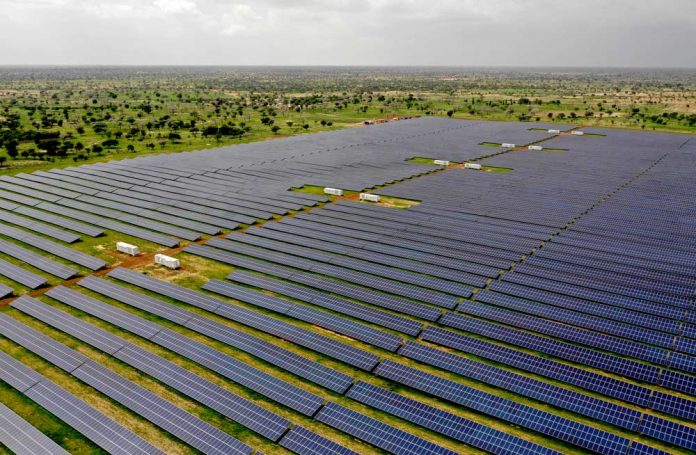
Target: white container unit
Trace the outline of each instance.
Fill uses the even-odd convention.
[[[580,136],[586,134],[582,131],[577,131],[575,130],[570,132],[572,133],[570,134],[574,135],[578,135]]]
[[[530,150],[534,150],[539,151],[543,150],[543,147],[539,145],[531,145],[527,148]]]
[[[503,143],[502,142],[501,147],[506,148],[515,148],[516,146],[515,144],[511,143]]]
[[[481,164],[475,163],[465,163],[464,166],[465,168],[479,170],[482,168]]]
[[[133,245],[123,242],[117,242],[116,247],[117,251],[127,254],[131,256],[136,256],[140,254],[139,248],[137,246]]]
[[[446,160],[435,160],[432,162],[436,165],[448,166],[450,165],[450,161]]]
[[[324,193],[326,194],[338,196],[343,196],[343,190],[341,189],[326,187],[324,189]]]
[[[560,130],[558,129],[548,129],[548,131],[547,132],[551,134],[560,134]]]
[[[159,264],[171,269],[177,269],[181,267],[180,261],[178,259],[168,256],[161,254],[155,254],[155,263]]]
[[[380,196],[376,194],[364,193],[360,193],[359,197],[361,201],[374,202],[379,202],[380,200]]]

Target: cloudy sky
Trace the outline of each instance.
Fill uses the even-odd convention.
[[[588,66],[696,67],[696,0],[55,0],[0,0],[0,64],[85,64],[268,65],[331,65]]]

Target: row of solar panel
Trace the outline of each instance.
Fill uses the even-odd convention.
[[[357,231],[364,231],[380,235],[393,235],[406,238],[421,237],[427,237],[437,241],[448,243],[457,243],[461,249],[463,243],[478,245],[479,247],[499,249],[516,253],[518,255],[527,253],[540,242],[535,240],[512,238],[496,235],[486,235],[474,230],[454,232],[440,231],[436,229],[420,230],[403,230],[366,224],[356,215],[347,215],[340,218],[328,216],[331,212],[319,211],[299,214],[296,218],[331,225],[337,225]]]
[[[395,212],[387,208],[346,201],[339,201],[335,204],[323,208],[327,210],[339,211],[384,220],[390,220],[399,223],[430,227],[446,226],[451,230],[456,230],[458,226],[467,226],[482,230],[506,232],[514,235],[542,240],[549,238],[549,229],[518,223],[513,223],[489,218],[477,217],[469,217],[449,218],[446,213],[427,214],[413,210]]]
[[[437,327],[430,326],[422,334],[423,340],[501,363],[521,370],[530,372],[576,386],[643,407],[650,407],[673,415],[690,419],[693,418],[694,401],[662,392],[656,392],[650,388],[634,384],[530,354],[521,352]],[[688,376],[665,370],[660,377],[659,385],[692,394],[693,384],[686,383],[679,385]],[[448,363],[440,365],[455,364],[459,357],[447,357]]]
[[[627,277],[619,284],[608,278],[610,273],[601,271],[579,274],[572,270],[556,270],[524,263],[515,268],[517,272],[530,275],[546,277],[553,280],[566,283],[644,300],[688,309],[690,303],[689,299],[693,290],[685,286],[664,284],[654,281],[649,284],[644,280]]]
[[[276,251],[290,253],[297,256],[331,264],[389,278],[397,279],[431,289],[461,295],[470,295],[472,286],[484,286],[487,280],[485,277],[445,269],[434,266],[414,267],[406,260],[394,258],[388,265],[379,264],[369,260],[359,259],[331,253],[312,248],[296,245],[288,242],[275,240],[253,235],[247,235],[243,234],[228,235],[225,240],[235,241]],[[263,228],[253,228],[252,232],[263,231]],[[419,268],[424,270],[413,270],[413,268]]]
[[[519,259],[519,254],[504,250],[442,239],[421,236],[404,232],[389,235],[358,231],[344,227],[340,223],[328,224],[297,217],[283,219],[278,223],[264,225],[269,230],[281,225],[307,229],[334,236],[336,238],[343,237],[353,239],[354,244],[364,248],[370,244],[380,244],[404,248],[408,250],[413,250],[500,268],[509,268],[511,262]]]
[[[378,227],[416,233],[422,235],[440,237],[461,240],[473,238],[487,239],[508,242],[512,245],[524,245],[528,243],[537,244],[550,236],[541,236],[537,234],[529,233],[523,229],[519,230],[496,227],[486,225],[461,222],[451,225],[447,223],[428,222],[415,224],[408,223],[400,216],[390,217],[388,213],[380,213],[375,216],[368,216],[364,211],[344,205],[329,205],[311,213],[315,215],[363,224],[363,229],[368,230]]]
[[[225,239],[212,239],[205,245],[225,250],[280,264],[288,265],[304,271],[311,271],[356,284],[429,303],[445,308],[454,308],[459,300],[455,295],[451,295],[403,282],[397,282],[391,279],[372,275],[367,273],[344,269],[343,267],[330,265],[288,254],[249,246]],[[473,288],[467,287],[469,296]]]
[[[19,241],[38,249],[54,255],[85,267],[91,270],[99,270],[107,264],[104,261],[86,254],[64,246],[57,243],[38,236],[0,223],[0,234]]]
[[[135,327],[135,324],[143,324],[157,327],[154,323],[141,319],[105,304],[86,297],[76,299],[83,302],[77,304],[77,308],[84,309],[90,313],[117,325],[123,328]],[[554,453],[535,445],[492,429],[487,429],[488,437],[483,437],[476,435],[467,436],[464,441],[475,446],[479,446],[486,444],[493,449],[494,452],[499,452],[499,448],[493,443],[489,441],[490,437],[495,437],[501,441],[500,445],[512,444],[526,449],[523,453]],[[404,432],[394,432],[394,429],[384,424],[380,424],[382,428],[390,430],[393,434],[386,439],[390,445],[384,448],[390,447],[395,448],[400,444],[413,444],[415,440],[427,453],[430,453],[428,447],[435,449],[436,446],[413,437]],[[162,343],[160,339],[167,330],[160,327],[160,331],[149,339],[152,341],[180,353],[187,350],[183,347],[188,343],[198,343],[191,340],[182,344],[180,343],[187,338],[179,335],[178,340],[172,340],[168,343]],[[454,428],[449,430],[461,434],[467,426],[476,425],[472,422],[454,416],[443,411],[439,411],[440,415],[460,426],[465,426],[461,429]],[[54,289],[49,294],[50,297],[58,298],[66,303],[75,302],[75,292],[65,289],[58,291]],[[368,441],[374,443],[378,446],[383,447],[378,441],[365,435],[361,437],[360,428],[345,427],[345,421],[340,428],[349,433]],[[84,334],[94,331],[89,329],[78,330],[74,325],[72,328],[73,335],[86,341],[95,344],[100,344],[100,341],[90,341],[89,336]],[[216,357],[203,364],[206,365],[217,365],[217,370],[223,367],[224,363],[219,361],[224,354],[218,354]],[[157,360],[145,363],[138,361],[139,368],[145,368],[143,365],[153,365],[160,369],[165,370],[169,369],[162,366],[162,361]],[[292,390],[288,391],[286,387],[280,387],[276,389],[277,393],[277,397],[282,397],[286,394],[292,392]],[[383,393],[390,393],[395,397],[406,400],[406,398],[383,389],[372,386],[377,391]],[[151,366],[147,366],[146,371],[147,373],[156,377],[161,374],[151,369]],[[364,422],[371,420],[357,413],[353,413],[354,417]],[[322,408],[317,418],[322,421],[322,415],[328,414],[327,408]],[[44,317],[44,320],[50,324],[56,325],[55,321]],[[24,304],[20,304],[20,309],[31,311]],[[448,427],[439,427],[434,429],[443,432]],[[120,358],[123,348],[117,351],[116,356]],[[311,410],[307,412],[310,416],[316,410]],[[322,406],[321,398],[316,406]],[[420,403],[408,400],[421,406],[425,406]],[[128,362],[129,356],[125,359],[120,359]],[[268,431],[264,427],[259,431]],[[32,314],[37,315],[35,309]],[[204,398],[198,401],[204,402],[202,400],[210,398]],[[487,427],[480,426],[482,430]],[[55,313],[56,310],[48,310]],[[288,403],[286,398],[283,402]],[[330,403],[329,408],[334,406]],[[77,322],[81,321],[73,318]],[[259,389],[258,384],[255,389]],[[282,439],[280,444],[283,445]],[[138,330],[142,330],[141,326]],[[191,358],[189,354],[187,357]]]
[[[317,238],[309,231],[304,231],[304,236],[287,233],[273,229],[255,228],[248,229],[245,233],[267,239],[289,243],[303,247],[312,248],[323,251],[348,256],[355,259],[368,261],[382,265],[398,267],[414,272],[426,274],[449,280],[459,281],[476,286],[485,284],[485,277],[492,278],[499,274],[499,270],[491,267],[466,263],[462,261],[461,269],[465,267],[469,270],[460,270],[439,264],[432,264],[427,261],[416,260],[364,249],[360,249]],[[458,264],[453,260],[443,262],[441,257],[439,262]],[[437,261],[436,256],[432,261]]]
[[[410,260],[410,264],[429,264],[475,274],[492,278],[497,276],[500,270],[509,267],[510,263],[502,260],[495,262],[497,266],[485,265],[441,255],[395,246],[373,242],[365,242],[352,238],[293,226],[286,223],[274,223],[270,225],[265,225],[263,229],[255,229],[248,233],[255,235],[261,235],[272,239],[292,241],[305,246],[312,246],[330,251],[344,254],[381,263],[386,259],[395,257]]]
[[[438,249],[443,248],[451,248],[462,254],[461,258],[475,262],[474,257],[484,256],[477,260],[485,265],[489,257],[494,259],[510,261],[519,259],[520,253],[499,248],[437,237],[421,235],[404,231],[388,230],[383,229],[377,230],[354,229],[361,224],[354,222],[352,227],[346,222],[325,217],[310,217],[311,213],[297,215],[290,219],[281,220],[282,223],[286,223],[293,226],[308,227],[325,232],[357,238],[363,241],[370,241],[389,244],[394,244],[393,241],[398,241],[397,246],[406,246],[412,249],[411,242],[420,248]],[[387,242],[392,238],[392,243]]]
[[[226,254],[218,254],[212,249],[199,246],[190,246],[186,250],[197,254],[201,254],[239,266],[270,274],[319,289],[341,295],[364,302],[376,304],[400,312],[404,312],[403,306],[385,306],[381,295],[375,295],[367,290],[356,288],[352,289],[343,283],[307,274],[292,274],[292,269],[283,268],[279,266],[270,269],[261,263],[253,263],[232,257]],[[597,353],[602,360],[611,358],[613,360],[619,361],[620,365],[614,365],[621,374],[655,383],[661,370],[640,365],[638,370],[633,368],[634,362],[629,362]],[[679,373],[668,371],[662,371],[660,378],[660,384],[666,387],[683,392],[688,392],[694,389],[694,381],[688,376]],[[610,387],[600,387],[601,392],[610,396],[616,396]],[[565,380],[570,380],[582,370],[566,375]],[[514,344],[514,336],[508,336],[504,339],[512,339]],[[523,366],[525,362],[518,362],[517,367]],[[626,387],[613,387],[617,390],[622,390]],[[625,363],[629,365],[624,368],[619,367]],[[413,314],[420,317],[425,315]],[[490,343],[491,347],[498,346]],[[517,351],[510,351],[509,355]],[[560,350],[557,354],[564,354]],[[502,360],[507,357],[501,356]]]
[[[584,333],[574,337],[572,341],[582,341],[593,346],[616,351],[620,353],[634,356],[662,365],[667,360],[665,351],[661,353],[653,349],[644,349],[640,350],[641,346],[612,339],[614,346],[607,345],[608,338],[592,333]],[[559,344],[549,340],[539,339],[548,346],[545,351],[549,353],[563,353],[565,358],[570,358],[593,365],[598,361],[596,357],[601,357],[602,361],[609,361],[613,366],[613,370],[622,374],[628,369],[620,359],[612,359],[603,355],[570,346]],[[691,372],[694,367],[692,360],[686,356],[675,354],[670,357],[669,366]],[[279,253],[277,254],[256,254],[257,257],[274,260],[277,262],[292,263],[292,257]],[[541,324],[536,324],[537,330],[541,329],[547,332],[553,328],[549,325]],[[573,332],[560,330],[553,333],[562,334],[565,338],[573,336]],[[212,245],[229,247],[224,242],[215,240]],[[241,248],[242,253],[255,254],[254,250]],[[296,264],[305,269],[309,268],[306,262]],[[555,344],[564,348],[557,349],[550,346]],[[523,319],[520,315],[514,317],[518,320]],[[530,328],[527,323],[524,328]],[[334,274],[334,276],[341,277],[341,275]],[[640,377],[645,380],[645,375]],[[623,346],[619,350],[619,344]],[[317,268],[310,268],[311,271]],[[506,318],[497,318],[502,320]],[[235,248],[238,252],[240,249]]]
[[[408,315],[416,316],[429,321],[436,321],[442,314],[440,310],[420,304],[414,301],[364,288],[357,284],[347,283],[335,280],[322,278],[312,274],[306,273],[284,266],[217,249],[199,245],[189,245],[183,251],[192,254],[216,260],[233,265],[291,280],[297,283],[315,287],[322,290],[391,310]]]
[[[669,354],[669,350],[608,335],[589,330],[551,321],[545,318],[532,316],[512,310],[497,307],[487,304],[496,297],[490,298],[490,294],[483,294],[477,302],[465,301],[458,306],[457,311],[469,315],[515,327],[520,328],[566,341],[643,360],[660,365],[664,365]]]
[[[615,424],[619,424],[620,426],[620,421],[629,428],[633,426],[626,422],[622,417],[610,416],[604,418]],[[602,412],[598,408],[596,403],[595,406],[590,408],[590,410],[584,412],[591,414],[594,418],[602,418]],[[685,444],[684,441],[689,439],[688,432],[690,431],[685,427],[681,427],[677,426],[682,433],[686,434],[685,439],[680,440],[680,443]],[[621,408],[615,408],[614,410],[619,412],[619,416],[623,412],[630,412],[627,410],[621,412]],[[552,404],[558,405],[564,400],[560,399]],[[577,412],[582,407],[578,405],[579,406],[573,409]],[[658,434],[657,438],[664,438],[664,435]]]
[[[254,431],[299,453],[329,453],[352,454],[355,453],[327,439],[301,427],[294,427],[288,431],[289,421],[202,378],[162,358],[83,321],[28,297],[23,297],[13,303],[14,307],[85,342],[105,351],[121,361],[153,377],[199,402]],[[157,396],[137,386],[128,392],[123,391],[118,384],[133,384],[87,359],[83,364],[71,373],[101,391],[108,390],[115,393],[108,396],[132,409],[168,431],[177,430],[174,434],[194,447],[214,453],[250,453],[250,448],[186,413],[170,405],[162,399],[147,404],[155,407],[151,412],[146,412],[144,407],[137,407],[132,400],[133,395],[146,399]],[[60,344],[18,323],[7,323],[22,334],[10,333],[13,339],[31,350],[34,345],[65,351]],[[148,446],[133,434],[131,443],[120,445],[114,453],[134,453],[132,445],[139,443]],[[82,372],[88,365],[92,369],[87,373]],[[100,387],[91,383],[89,379],[96,381]],[[110,443],[119,444],[118,439]]]
[[[479,292],[474,296],[477,301],[544,318],[578,327],[586,328],[600,332],[665,348],[671,348],[676,339],[675,335],[603,318],[579,312],[532,301],[509,295],[484,290]]]
[[[140,437],[89,405],[85,402],[6,353],[0,352],[0,379],[81,433],[100,447],[113,454],[159,454],[163,453]],[[31,455],[38,453],[67,453],[56,448],[56,444],[49,440],[39,437],[35,440],[36,433],[28,429],[31,434],[10,432],[8,427],[0,429],[0,441],[17,453]],[[28,328],[3,315],[0,322],[3,332],[21,330]],[[46,450],[55,448],[56,452]]]

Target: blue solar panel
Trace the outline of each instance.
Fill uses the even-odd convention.
[[[453,438],[459,441],[491,453],[502,454],[556,454],[557,452],[522,439],[455,415],[379,387],[360,381],[349,390],[347,396],[356,400],[402,418],[408,421]]]
[[[238,270],[227,276],[227,279],[279,293],[324,308],[378,325],[411,335],[417,335],[423,329],[423,324],[419,322],[359,304],[319,291],[274,279],[261,275]]]
[[[403,341],[400,337],[389,334],[373,328],[302,305],[274,297],[246,288],[217,280],[211,280],[202,287],[204,289],[224,295],[240,301],[278,312],[303,321],[308,322],[346,336],[392,351],[396,351]]]
[[[602,369],[649,382],[656,383],[660,369],[657,367],[606,354],[548,338],[534,335],[518,330],[512,329],[499,325],[453,313],[447,313],[438,321],[444,325],[479,334],[496,340],[508,342],[516,346],[525,347],[557,357]]]
[[[52,440],[0,402],[0,444],[7,448],[17,455],[67,455],[68,453]]]
[[[389,452],[397,454],[414,454],[453,455],[457,453],[447,449],[364,415],[334,403],[330,402],[317,414],[316,419],[332,427],[340,430]]]
[[[82,286],[135,307],[154,313],[166,319],[176,321],[186,327],[260,358],[270,363],[278,366],[302,377],[341,393],[346,390],[352,381],[351,377],[251,335],[215,321],[194,314],[162,301],[137,293],[95,277],[89,277],[79,282]]]
[[[228,391],[213,383],[202,378],[171,362],[91,324],[40,302],[30,297],[24,296],[12,303],[12,306],[87,343],[152,376],[231,419],[272,440],[277,440],[290,427],[290,422]]]
[[[511,400],[495,396],[410,367],[387,360],[379,365],[375,372],[378,375],[455,403],[502,419],[525,428],[545,434],[585,449],[603,453],[625,453],[629,445],[629,440],[601,430],[534,408],[517,403]]]
[[[295,453],[305,455],[359,455],[353,451],[300,426],[295,426],[280,440],[279,444],[289,450]]]

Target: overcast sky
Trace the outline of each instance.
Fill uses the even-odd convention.
[[[696,67],[696,0],[0,0],[0,64],[40,64],[317,65],[593,66]]]

